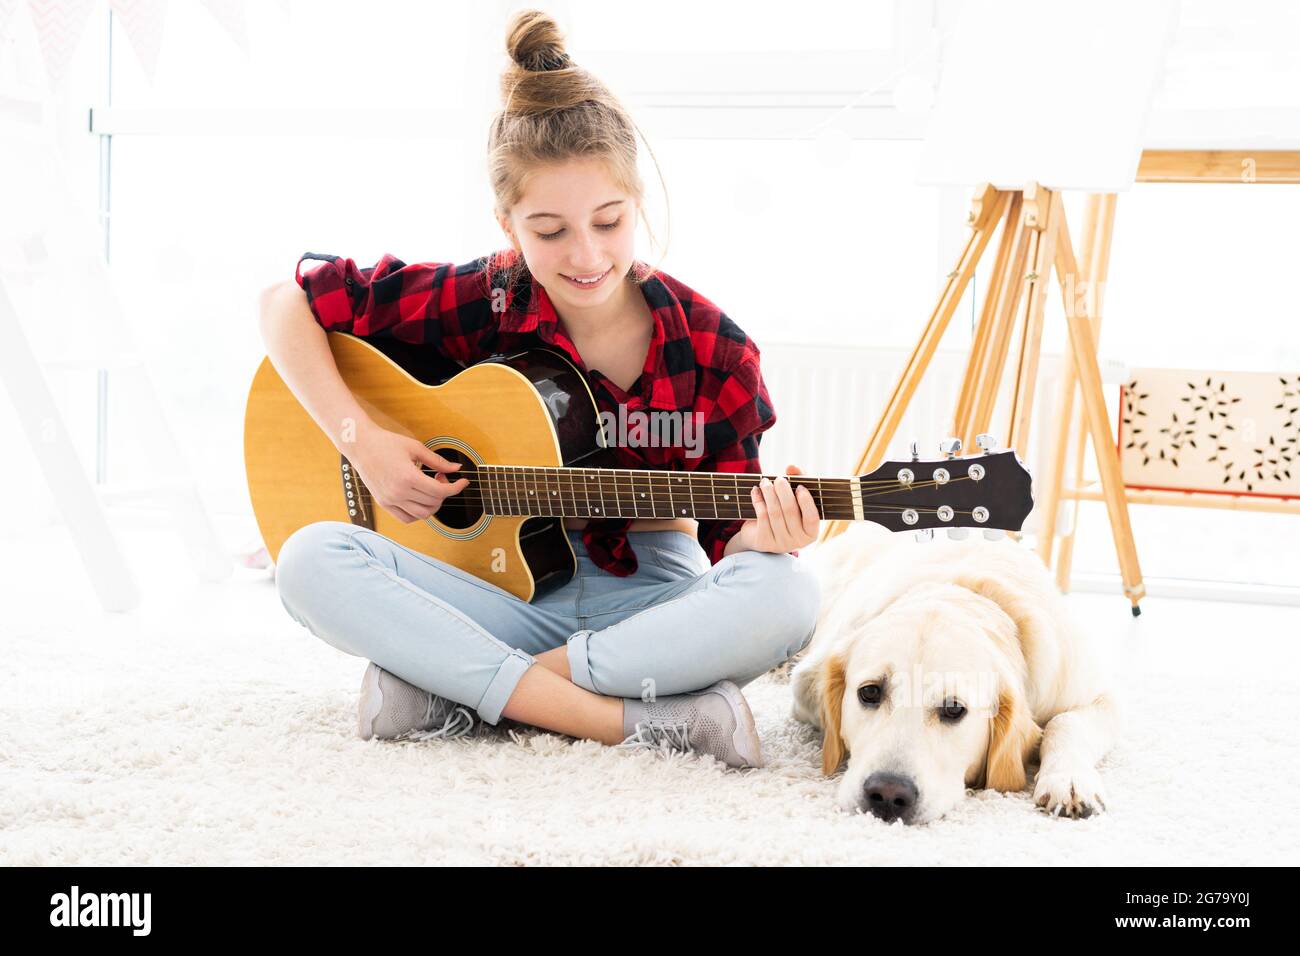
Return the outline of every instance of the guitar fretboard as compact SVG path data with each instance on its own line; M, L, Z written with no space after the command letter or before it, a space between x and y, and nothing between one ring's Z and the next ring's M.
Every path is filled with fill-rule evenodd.
M765 476L755 473L689 472L609 469L559 468L504 465L466 466L446 477L452 481L465 476L471 482L461 494L480 500L484 511L491 514L607 518L689 518L727 520L756 518L749 490ZM806 486L822 518L852 520L855 516L853 479L786 476L793 487ZM880 504L880 509L896 513L905 506Z

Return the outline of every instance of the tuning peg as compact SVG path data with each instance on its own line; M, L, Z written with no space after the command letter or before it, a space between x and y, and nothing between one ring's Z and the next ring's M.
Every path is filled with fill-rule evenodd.
M963 540L967 538L969 534L969 529L961 527L952 527L947 529L947 534L950 539L955 540Z
M917 541L928 541L933 539L934 535L933 529L920 529L914 532Z
M998 444L997 438L993 435L988 433L982 433L976 436L976 445L980 448L982 453L986 454L990 453L996 449Z
M962 443L959 437L948 437L940 442L940 451L949 459L956 458L962 447Z
M992 541L1000 540L1005 537L1005 531L1001 529L983 529L983 534L986 539Z
M918 440L913 439L909 444L911 460L915 462L919 460L919 455L918 448L919 444Z

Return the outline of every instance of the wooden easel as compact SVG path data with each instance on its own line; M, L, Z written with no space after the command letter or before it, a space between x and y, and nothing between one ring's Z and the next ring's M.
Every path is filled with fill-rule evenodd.
M1056 543L1055 570L1059 588L1068 590L1079 502L1101 500L1103 496L1083 480L1083 460L1087 431L1073 423L1073 366L1065 369L1055 429L1054 465L1055 480L1042 485L1038 501L1048 522L1038 543L1041 556L1052 566L1053 538ZM1300 185L1300 150L1146 149L1142 154L1135 179L1139 183L1197 183L1249 185ZM1117 198L1115 194L1089 195L1083 229L1083 270L1094 294L1089 313L1096 334L1103 314L1100 295L1104 287ZM1300 504L1291 499L1198 492L1125 489L1128 502L1147 505L1209 508L1300 515ZM1058 537L1053 534L1058 502L1070 508L1076 517ZM1075 447L1072 481L1066 484L1064 470L1066 448Z
M858 474L878 467L995 230L1002 223L1001 237L957 402L950 434L968 448L977 433L992 432L990 424L1014 330L1020 330L1007 445L1023 453L1027 446L1041 343L1044 308L1051 271L1054 267L1061 287L1070 342L1062 382L1064 420L1069 421L1076 380L1082 397L1087 430L1091 437L1116 547L1124 589L1136 617L1145 592L1131 528L1118 457L1109 420L1096 353L1097 307L1084 292L1101 287L1092 281L1104 278L1110 231L1099 227L1105 208L1099 199L1090 200L1082 271L1075 257L1059 192L1032 183L1017 191L996 190L986 183L977 189L968 220L971 233L908 362L901 375L854 470ZM1040 551L1049 564L1067 442L1059 442L1043 481L1052 491L1042 512ZM828 521L820 540L825 542L848 528L848 522Z

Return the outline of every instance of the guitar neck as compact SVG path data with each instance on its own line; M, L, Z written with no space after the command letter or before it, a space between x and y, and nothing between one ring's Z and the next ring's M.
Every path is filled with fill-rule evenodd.
M737 520L757 517L749 490L765 476L754 473L683 472L630 469L529 467L525 466L483 465L466 467L447 478L467 477L471 482L464 492L473 494L476 483L484 511L491 514L604 518L693 518L705 520ZM863 503L857 479L800 476L785 476L793 487L806 486L822 518L850 520L871 516L869 502ZM886 506L891 514L899 513L901 505Z

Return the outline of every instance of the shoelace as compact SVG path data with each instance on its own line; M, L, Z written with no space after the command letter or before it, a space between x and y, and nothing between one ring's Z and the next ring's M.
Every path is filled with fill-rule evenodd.
M439 738L449 739L461 737L470 732L475 722L473 715L463 705L455 705L446 715L441 728L410 732L406 737L413 740L421 740ZM430 693L421 724L427 724L437 719L436 714L439 702L452 703Z
M690 723L685 721L672 722L651 720L642 720L635 725L635 732L618 745L619 748L635 748L648 747L657 749L664 744L675 750L687 751L691 749L689 738Z

